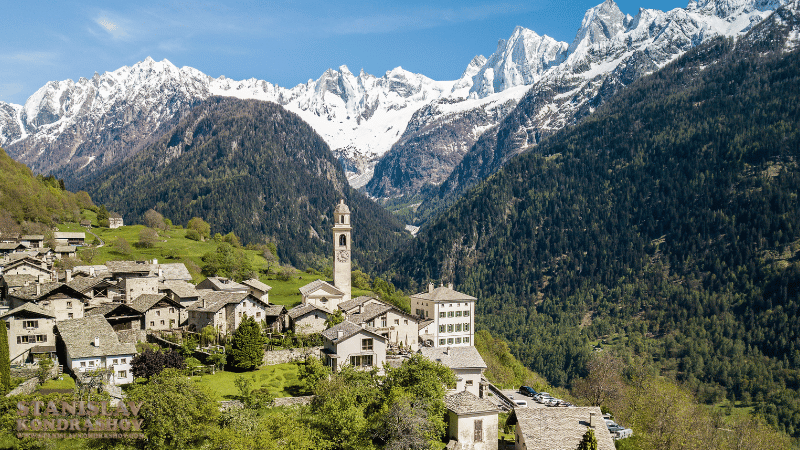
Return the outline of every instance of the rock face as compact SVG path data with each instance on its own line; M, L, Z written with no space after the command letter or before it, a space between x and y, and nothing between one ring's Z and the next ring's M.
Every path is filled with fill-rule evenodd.
M642 8L634 17L623 14L612 0L589 9L572 43L560 42L518 26L507 40L499 40L496 52L489 57L475 56L458 80L438 81L396 67L379 77L362 72L354 74L345 66L328 70L316 79L289 89L256 79L237 81L222 77L214 79L190 67L177 68L168 61L157 62L150 59L90 78L48 83L31 96L23 106L0 102L0 144L12 156L39 172L56 174L75 187L75 182L92 178L98 171L131 157L177 123L191 108L212 95L272 101L299 115L320 134L342 163L353 187L364 187L372 197L426 196L443 185L456 167L484 132L503 133L498 157L490 158L500 164L513 154L536 144L540 139L590 113L606 99L637 78L658 69L687 50L717 35L735 36L748 30L784 2L777 0L721 0L691 1L687 7L666 12ZM514 109L524 96L526 104ZM487 159L474 157L469 161L482 161Z

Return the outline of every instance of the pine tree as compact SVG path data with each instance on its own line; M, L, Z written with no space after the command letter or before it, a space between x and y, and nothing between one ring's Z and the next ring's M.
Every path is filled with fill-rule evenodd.
M597 440L594 433L593 429L589 428L584 435L582 440L576 450L597 450L598 448Z
M263 341L260 327L256 321L245 314L239 326L233 334L231 355L233 359L232 364L237 368L247 370L257 369L262 363L263 359Z
M10 387L10 364L9 347L6 327L4 322L0 322L0 384L2 387L3 392L7 392Z

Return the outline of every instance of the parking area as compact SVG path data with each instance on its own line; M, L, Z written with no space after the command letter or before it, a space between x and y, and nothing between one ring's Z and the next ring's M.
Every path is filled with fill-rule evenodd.
M519 393L517 390L501 390L502 393L513 400L524 400L528 403L528 408L545 408L546 406L535 401L531 398Z

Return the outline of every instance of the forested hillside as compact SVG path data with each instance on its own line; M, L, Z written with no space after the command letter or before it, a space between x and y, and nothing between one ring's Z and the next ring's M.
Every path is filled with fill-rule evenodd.
M97 185L89 188L98 201L108 205L134 222L152 207L174 222L184 224L193 217L202 217L210 223L213 232L227 233L233 231L245 243L275 241L281 259L303 269L321 255L331 255L332 210L341 198L345 199L352 212L354 261L369 269L380 255L391 251L410 236L390 214L350 187L340 166L323 140L301 119L274 103L218 97L212 97L194 108L175 128L132 158L107 170L95 179Z
M19 232L16 225L25 221L47 225L63 221L76 221L80 219L80 209L93 206L92 200L86 192L72 193L64 190L63 181L59 180L52 176L45 177L34 175L30 169L23 164L15 161L7 155L4 150L0 147L0 233L9 232Z
M800 191L800 53L794 49L799 20L791 10L784 8L737 41L719 39L694 49L660 71L637 82L577 126L563 130L516 159L467 194L426 229L408 246L389 259L385 269L400 288L418 289L432 278L455 282L457 288L478 298L478 324L507 339L514 354L551 383L563 386L584 375L593 341L616 335L625 336L628 350L648 357L665 373L692 387L702 401L743 400L788 434L800 437L800 260L800 205L796 194Z

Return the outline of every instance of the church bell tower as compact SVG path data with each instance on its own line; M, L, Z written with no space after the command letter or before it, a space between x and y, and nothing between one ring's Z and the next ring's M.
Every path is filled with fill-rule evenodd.
M333 240L334 238L333 284L344 293L342 301L349 301L351 298L351 234L350 211L344 200L340 200L334 211Z

